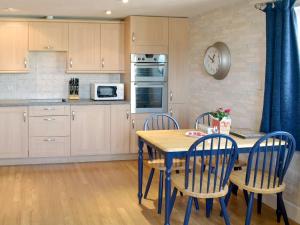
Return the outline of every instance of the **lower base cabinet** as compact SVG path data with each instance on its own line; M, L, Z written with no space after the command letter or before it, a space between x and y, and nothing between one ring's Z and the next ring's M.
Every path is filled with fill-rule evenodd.
M189 128L188 117L187 118L186 106L185 104L177 103L172 103L170 104L169 105L169 114L176 119L179 124L180 129L185 129Z
M30 149L29 153L29 157L65 157L70 156L70 137L30 137L29 143Z
M71 156L95 155L110 154L110 105L84 105L79 106L71 106Z
M151 115L149 114L132 114L131 117L131 127L130 144L130 153L137 153L138 151L138 138L136 134L136 132L140 130L144 130L144 126L145 120Z
M0 158L28 158L28 121L27 117L28 113L27 107L4 107L0 109L0 125L1 123L0 130Z

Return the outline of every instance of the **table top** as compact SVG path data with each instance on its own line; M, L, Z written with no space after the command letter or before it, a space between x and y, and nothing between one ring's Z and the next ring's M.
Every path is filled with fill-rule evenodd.
M185 135L186 132L192 130L190 129L183 129L181 130L157 130L141 131L137 131L136 134L144 140L160 149L161 151L168 152L177 152L188 151L189 147L198 139L195 137L190 137ZM238 146L238 148L252 148L259 138L253 138L245 139L235 136L231 135L231 136L236 142Z

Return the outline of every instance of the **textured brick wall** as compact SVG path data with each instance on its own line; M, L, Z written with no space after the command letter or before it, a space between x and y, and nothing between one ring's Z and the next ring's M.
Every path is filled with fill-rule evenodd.
M44 52L42 53L30 53L29 55L30 73L24 74L0 74L0 99L28 99L51 98L67 98L68 94L68 82L71 77L78 77L80 80L80 94L81 98L90 98L89 88L90 82L120 82L120 74L105 74L101 75L97 74L65 74L66 66L66 53Z
M197 115L203 112L210 111L220 107L230 107L232 110L233 127L245 127L255 129L259 129L261 118L263 102L264 79L265 65L265 17L263 13L255 9L252 4L245 1L238 4L227 6L197 17L191 18L190 23L191 27L190 48L190 68L189 81L191 99L189 97L190 124L192 125ZM203 59L206 48L218 41L223 41L229 46L232 57L232 65L228 77L221 81L216 80L205 73L203 66ZM286 177L287 189L285 193L285 198L288 202L290 207L295 212L289 212L294 219L300 219L296 209L300 207L300 194L298 191L300 184L300 165L296 163L300 158L299 154L296 155Z

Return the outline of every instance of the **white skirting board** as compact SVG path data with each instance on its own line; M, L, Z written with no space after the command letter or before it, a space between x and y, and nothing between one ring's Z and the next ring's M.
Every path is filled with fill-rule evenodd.
M66 163L87 162L110 161L131 160L136 160L138 157L137 153L133 154L125 154L105 155L96 155L86 156L60 157L46 158L48 157L42 158L29 158L9 159L0 159L0 166L11 165L20 165L41 164L51 164Z
M299 224L300 224L300 207L288 201L284 200L285 206L287 213L288 217L293 220ZM277 205L277 199L276 195L263 195L263 201L264 203L272 208L276 209ZM274 216L276 219L276 215L274 212ZM283 198L284 196L284 191L283 193Z

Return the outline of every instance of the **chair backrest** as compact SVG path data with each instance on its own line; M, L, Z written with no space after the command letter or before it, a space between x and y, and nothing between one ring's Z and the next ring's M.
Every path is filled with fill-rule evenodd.
M190 189L194 192L206 194L211 194L222 191L227 183L237 157L237 145L235 141L230 137L226 135L222 134L212 134L203 137L195 141L189 149L186 157L185 176L185 188Z
M290 134L286 132L280 131L270 133L263 137L258 140L251 150L248 159L247 171L246 175L245 184L246 185L257 188L274 188L280 186L286 173L292 159L296 146L294 137Z
M195 129L198 129L198 126L201 125L205 125L210 126L211 123L210 118L211 120L210 112L205 112L207 113L204 113L198 116L195 122Z
M161 114L153 114L148 118L146 120L144 124L144 130L164 130L179 129L179 125L175 118L174 118L169 115L164 113L159 113Z

